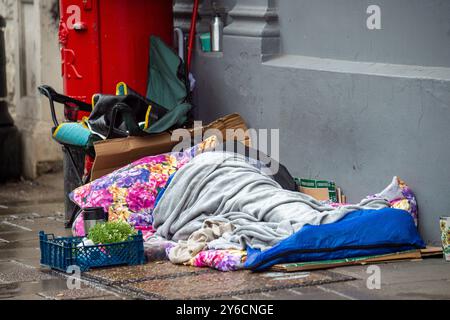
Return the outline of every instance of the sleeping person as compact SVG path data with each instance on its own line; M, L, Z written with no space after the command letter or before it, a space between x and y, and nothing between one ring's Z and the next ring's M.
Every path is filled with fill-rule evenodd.
M363 199L360 203L336 207L326 204L298 191L295 182L283 165L273 166L268 165L273 159L248 147L231 149L221 144L207 147L203 143L181 152L145 157L75 190L70 196L81 208L102 206L109 214L109 220L123 220L143 231L148 244L158 244L167 252L167 256L172 262L201 266L208 266L227 271L241 268L264 269L275 263L303 259L314 259L390 252L424 246L409 212L390 208L389 198L376 196ZM81 236L82 215L74 223L74 233ZM378 224L382 225L384 230L373 230L369 228ZM279 167L275 173L267 169L272 167Z

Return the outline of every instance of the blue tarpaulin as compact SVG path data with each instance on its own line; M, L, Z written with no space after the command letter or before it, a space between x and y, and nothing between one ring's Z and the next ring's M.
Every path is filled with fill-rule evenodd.
M306 225L297 232L271 248L263 251L247 247L247 260L244 268L255 270L262 270L279 263L317 261L385 254L423 248L425 244L419 234L412 218L408 212L398 209L386 208L379 210L360 210L349 213L342 219L334 223L315 226L311 225Z

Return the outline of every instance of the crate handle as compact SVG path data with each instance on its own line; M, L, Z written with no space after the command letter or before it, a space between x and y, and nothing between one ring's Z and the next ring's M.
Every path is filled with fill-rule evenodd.
M54 240L55 238L54 234L47 234L43 231L39 231L39 236L40 240L46 241L49 240L49 236L51 235L52 236L51 240Z
M51 240L54 240L55 239L55 235L52 233L48 234L45 236L50 237L51 235Z

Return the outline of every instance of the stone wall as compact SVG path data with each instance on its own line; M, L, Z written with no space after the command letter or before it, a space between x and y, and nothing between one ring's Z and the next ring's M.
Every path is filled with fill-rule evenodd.
M39 168L44 168L60 162L62 158L60 147L51 138L51 131L52 123L47 100L38 95L37 86L41 84L48 84L52 86L58 91L62 91L62 79L60 73L60 60L58 42L58 22L55 15L57 0L0 0L0 12L7 20L6 34L8 99L10 111L14 118L15 124L21 132L24 163L23 174L26 178L35 178L38 174Z
M7 83L8 95L9 109L11 114L15 117L15 107L16 103L15 98L15 89L16 69L15 60L17 55L16 48L17 40L16 42L17 22L18 17L17 14L17 1L13 0L0 0L0 13L6 20L7 24L5 30L6 59L7 61Z

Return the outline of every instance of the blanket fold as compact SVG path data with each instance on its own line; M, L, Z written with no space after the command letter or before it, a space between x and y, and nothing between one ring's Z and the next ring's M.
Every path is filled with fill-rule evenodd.
M180 240L174 247L170 249L168 255L169 259L172 263L179 264L185 263L192 259L200 252L207 248L208 243L215 239L216 239L227 233L229 233L233 230L233 226L231 223L218 220L208 219L203 222L202 228L192 233L186 241Z

